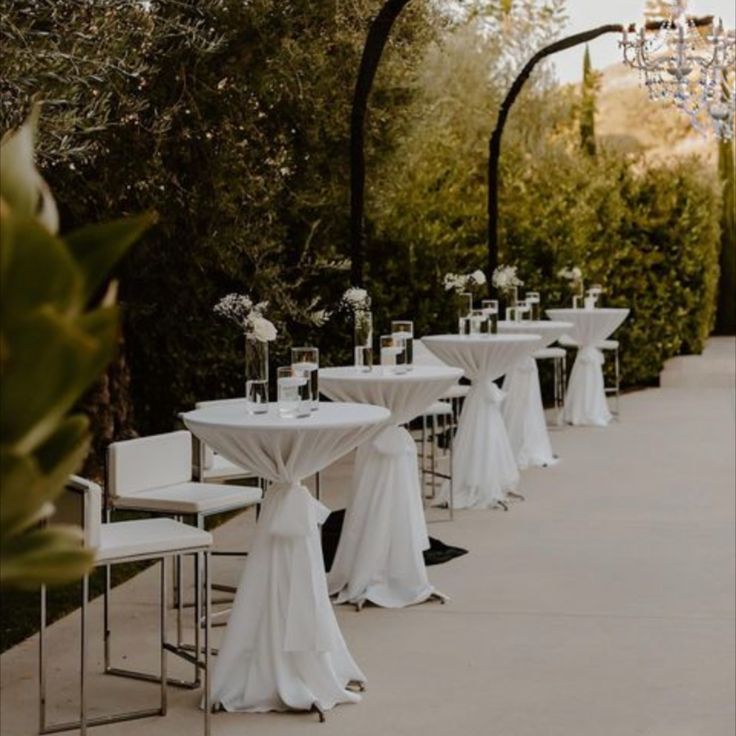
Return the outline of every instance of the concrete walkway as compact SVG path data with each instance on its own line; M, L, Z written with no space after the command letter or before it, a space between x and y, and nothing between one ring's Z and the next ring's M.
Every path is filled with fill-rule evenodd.
M624 396L621 421L605 429L569 428L553 432L553 445L563 461L555 467L523 473L524 501L507 512L459 511L455 522L431 524L430 534L471 551L461 559L430 569L431 580L452 599L447 605L427 604L404 610L339 608L338 618L352 652L370 680L363 703L335 708L321 725L312 714L219 714L213 719L215 735L421 736L734 736L734 424L734 341L714 342L706 355L677 366L679 381L668 372L667 387ZM155 576L149 571L115 591L119 617L117 657L155 663ZM2 735L29 736L36 728L35 638L2 656ZM77 617L72 615L51 628L55 716L72 717L76 694L75 680ZM169 716L99 729L95 733L186 736L202 732L196 693L171 690ZM155 687L101 676L94 678L92 702L103 709L156 702ZM325 478L326 500L334 508L345 504L341 493L350 472L349 459L332 468ZM251 516L218 529L218 543L248 545ZM217 561L218 579L235 579L238 562ZM716 353L717 371L706 365Z

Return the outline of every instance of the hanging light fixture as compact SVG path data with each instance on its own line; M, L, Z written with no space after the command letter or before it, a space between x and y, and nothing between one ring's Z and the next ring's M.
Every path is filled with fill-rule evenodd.
M672 4L672 13L657 30L648 33L647 27L628 29L625 25L621 45L624 63L640 72L651 99L671 102L689 116L694 128L704 132L709 126L720 139L731 139L734 134L735 89L736 37L733 31L725 31L722 21L714 21L709 33L702 33L687 16L685 0L675 0Z

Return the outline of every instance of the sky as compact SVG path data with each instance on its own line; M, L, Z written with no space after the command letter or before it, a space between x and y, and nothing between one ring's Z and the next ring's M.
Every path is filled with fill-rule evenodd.
M645 0L567 0L568 15L570 19L563 36L591 29L609 23L641 22ZM736 10L734 0L691 0L688 4L689 13L693 15L712 15L722 18L727 28L736 28ZM582 75L583 46L554 55L554 63L560 82L580 82ZM621 60L621 53L617 45L619 39L618 35L611 34L600 37L590 44L591 59L595 68L603 68Z

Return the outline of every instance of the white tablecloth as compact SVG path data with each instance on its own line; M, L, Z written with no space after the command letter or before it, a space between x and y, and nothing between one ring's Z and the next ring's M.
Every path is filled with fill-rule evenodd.
M551 444L545 418L536 360L531 355L506 373L502 387L506 395L502 408L502 412L514 456L520 469L536 466L547 466L557 462ZM572 323L547 320L537 321L500 321L497 326L501 334L537 334L541 336L540 348L548 346L572 328Z
M539 335L497 335L473 336L446 335L425 337L422 342L447 364L463 368L473 384L463 406L453 452L454 504L456 508L491 508L503 501L509 491L515 490L519 480L519 474L500 410L504 394L493 381L503 375L542 345ZM439 502L449 502L448 488L445 484L439 498Z
M603 353L596 347L599 342L609 337L623 322L629 314L629 309L621 308L579 309L564 308L546 310L552 320L563 320L573 323L573 329L567 334L580 345L571 374L566 395L565 408L565 420L573 425L606 426L612 418L605 395L603 373L602 368L604 361Z
M463 376L461 369L415 366L410 373L398 374L379 367L368 373L358 372L353 368L327 368L320 371L320 391L331 399L364 402L385 407L391 411L391 424L358 449L352 484L352 496L349 501L338 548L328 579L329 592L337 595L337 602L361 603L367 600L384 607L402 607L427 600L435 591L428 578L422 553L429 545L422 503L415 442L406 430L398 426L417 416Z
M327 590L318 525L323 523L329 512L300 482L368 439L390 417L387 409L359 404L321 404L319 410L307 418L289 419L280 417L273 403L267 415L249 415L243 411L242 401L231 404L192 411L183 416L184 422L193 433L233 463L250 469L273 483L267 492L213 674L213 702L230 711L309 710L315 703L324 710L345 702L357 702L361 697L345 687L352 681L365 682L365 677L351 657L338 626Z

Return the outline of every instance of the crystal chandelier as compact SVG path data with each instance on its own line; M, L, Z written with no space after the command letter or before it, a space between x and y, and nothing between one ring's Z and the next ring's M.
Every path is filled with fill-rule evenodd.
M694 127L703 132L710 127L720 139L731 139L734 135L735 90L736 36L733 31L725 31L722 21L713 21L712 27L702 32L686 14L686 0L677 0L671 3L672 15L648 35L646 27L628 29L624 26L623 38L620 42L625 63L640 72L651 99L669 101L689 116Z

